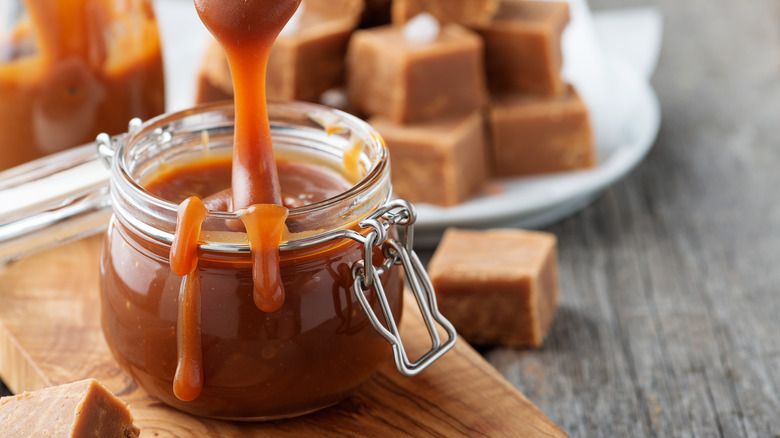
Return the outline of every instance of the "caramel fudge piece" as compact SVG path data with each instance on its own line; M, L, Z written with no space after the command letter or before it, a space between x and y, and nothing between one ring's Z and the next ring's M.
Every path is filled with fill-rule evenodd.
M486 92L482 59L483 53L481 40L474 32L455 24L443 26L437 39L429 43L410 42L404 37L401 28L396 26L386 26L358 31L352 37L347 56L348 90L352 106L361 114L371 116L381 116L400 124L422 122L444 117L469 114L483 105L486 99Z
M451 321L462 337L471 343L538 347L542 345L556 312L560 296L559 288L556 240L553 234L514 229L472 230L448 229L430 261L428 269L442 314Z
M268 63L267 79L267 93L269 98L317 102L324 91L345 85L345 57L350 36L357 27L363 10L363 0L304 0L297 32L284 33L277 38L271 51Z
M550 99L508 97L494 98L489 109L489 124L492 141L492 168L495 176L504 177L565 171L594 167L596 163L596 152L587 108L573 88L569 86L565 95Z
M387 143L391 158L391 178L396 195L411 202L422 202L445 206L451 206L463 202L474 194L487 178L483 117L478 110L465 117L460 116L440 121L409 125L400 125L383 118L373 118L368 121L374 126Z
M483 38L485 46L485 58L488 86L491 92L530 94L541 96L554 96L564 92L565 86L560 75L562 64L561 35L569 20L568 3L557 2L515 0L502 0L497 14L489 25L475 28Z
M425 12L429 13L442 23L458 23L466 25L488 25L499 8L499 0L394 0L392 6L392 19L394 24L403 24L418 14Z
M289 25L275 41L269 57L266 78L267 98L318 102L323 92L345 85L345 59L348 43L353 30L357 28L363 9L363 0L305 0L296 16L290 21L296 23ZM197 103L205 102L233 95L230 73L225 56L215 41L206 53L199 80Z
M133 419L125 403L119 400L94 378L0 399L0 421L3 436L30 437L37 436L82 438L114 437L127 438L140 436L140 429L133 424Z

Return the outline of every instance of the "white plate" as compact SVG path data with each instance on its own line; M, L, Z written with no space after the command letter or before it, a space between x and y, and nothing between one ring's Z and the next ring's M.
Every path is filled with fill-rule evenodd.
M599 166L590 170L495 181L503 191L496 195L479 197L454 207L445 208L424 204L417 205L416 243L425 246L435 244L443 231L449 226L482 228L501 226L537 228L551 224L583 208L595 199L609 186L630 172L646 155L654 143L660 124L660 107L654 91L643 76L622 62L614 60L610 62L613 73L615 93L624 99L623 107L626 111L621 118L623 126L618 130L618 140L613 144L599 144Z

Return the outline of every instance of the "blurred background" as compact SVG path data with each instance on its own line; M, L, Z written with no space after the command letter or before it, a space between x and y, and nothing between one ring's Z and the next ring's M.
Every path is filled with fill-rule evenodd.
M659 53L631 53L638 48L625 41L643 41L648 27L621 29L625 36L610 34L607 46L648 67L648 81L660 106L661 125L634 165L589 192L570 208L517 225L537 228L557 236L561 284L561 304L543 347L536 349L483 346L476 347L493 366L569 435L593 437L780 436L780 269L780 211L775 193L780 185L778 136L780 125L780 3L769 0L720 1L707 0L591 0L586 3L594 15L620 13L615 20L639 16L661 26ZM166 90L167 110L188 107L207 38L205 32L169 33L194 15L160 16L162 39L183 41L177 53L163 52L166 71L190 71L194 75L177 77L177 87ZM185 0L155 0L158 12L189 2ZM435 237L420 252L426 260L435 249ZM431 225L433 236L441 226Z

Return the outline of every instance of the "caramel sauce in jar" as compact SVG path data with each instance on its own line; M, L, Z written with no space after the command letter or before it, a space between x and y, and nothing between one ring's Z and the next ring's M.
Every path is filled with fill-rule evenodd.
M135 117L147 119L163 113L165 104L163 67L160 39L155 15L150 0L70 0L3 0L5 4L1 11L10 11L11 16L0 19L0 130L3 134L0 144L0 171L43 156L93 141L98 133L118 134L125 131L129 120Z
M374 328L355 297L352 265L364 258L364 245L348 238L298 245L337 229L366 234L357 224L391 199L388 151L374 130L353 117L314 105L295 103L271 103L269 113L282 196L289 213L279 251L279 269L285 292L284 304L274 312L263 312L254 304L252 258L240 218L234 213L209 211L203 220L197 250L197 269L185 277L173 274L168 256L175 231L178 203L192 194L206 200L230 187L229 172L233 130L232 106L213 105L153 119L123 139L113 158L111 179L114 213L107 232L101 257L102 323L106 341L119 364L141 387L165 403L189 413L223 419L260 420L298 416L339 402L366 381L381 365L393 360L390 345ZM179 346L176 338L184 335L200 339L193 354L201 359L199 366L185 368L202 375L202 387L191 400L173 393ZM399 268L392 266L380 278L395 319L400 320L402 304L402 281ZM191 315L180 315L180 291L185 280L197 294L187 308ZM317 122L324 113L345 128L330 134ZM352 162L356 137L363 143L355 169L344 169L344 162ZM363 291L375 313L381 313L375 288ZM382 251L375 247L372 258L376 267L384 262ZM208 134L208 146L203 145L204 132Z

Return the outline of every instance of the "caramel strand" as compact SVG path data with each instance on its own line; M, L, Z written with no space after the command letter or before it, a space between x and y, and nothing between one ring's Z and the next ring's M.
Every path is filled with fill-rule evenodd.
M266 101L265 82L268 58L274 41L300 4L300 0L194 0L195 6L203 23L225 50L233 81L236 110L232 184L234 209L245 208L255 204L282 204L277 171L274 160Z
M283 207L279 180L274 155L266 100L265 81L268 60L272 46L278 35L297 9L301 0L194 0L195 7L203 23L225 50L232 77L236 112L232 172L232 207L239 215L244 223L251 246L253 263L254 300L258 308L269 313L278 310L284 302L284 292L280 275L278 247L288 210Z
M204 379L201 336L201 281L200 270L196 267L193 272L185 276L181 283L178 302L177 337L177 366L174 378L173 387L174 396L183 401L191 401L198 397L203 389Z
M179 205L177 217L177 228L170 252L170 265L173 273L183 277L179 291L177 329L177 365L173 387L174 394L182 401L191 401L198 397L202 390L204 381L202 359L201 330L201 289L197 250L202 224L208 212L202 201L196 197L189 197Z

